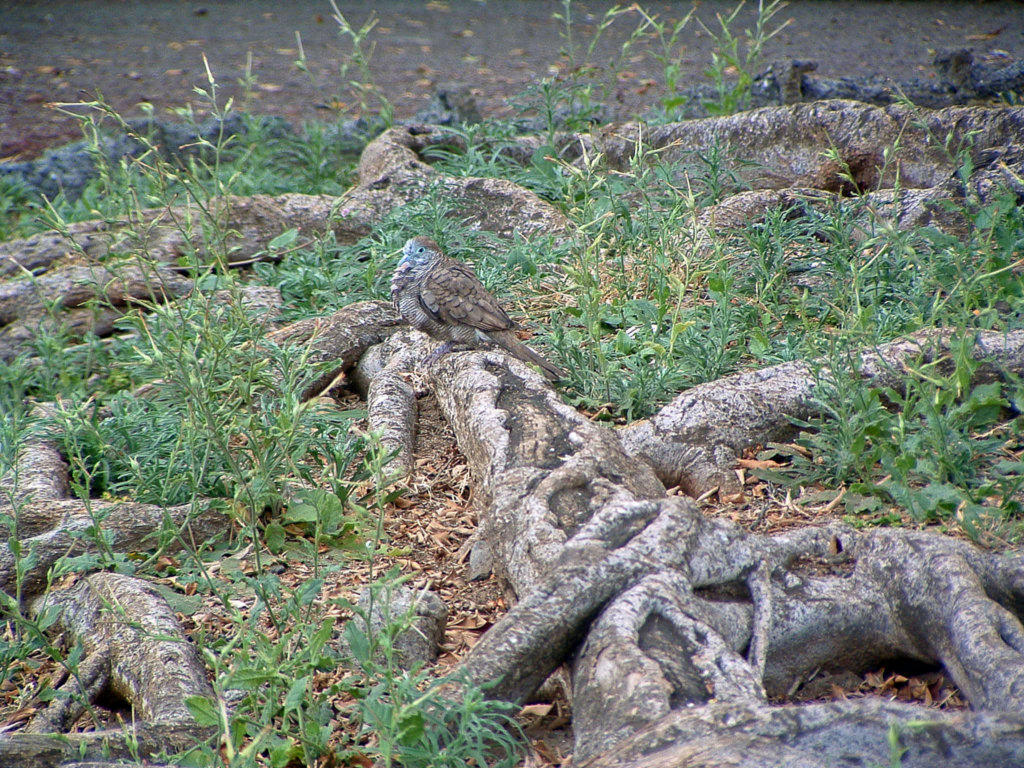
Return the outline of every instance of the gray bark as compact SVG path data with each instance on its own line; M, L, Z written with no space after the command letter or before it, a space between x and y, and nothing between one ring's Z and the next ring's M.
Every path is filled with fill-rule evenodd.
M79 671L90 700L105 688L132 706L132 726L74 734L38 732L68 723L85 705L58 705L59 700L39 713L26 731L0 737L0 764L49 768L79 761L110 761L116 759L150 758L158 754L184 750L210 738L212 733L196 724L185 703L189 696L213 697L198 650L185 638L183 629L164 599L141 580L113 573L93 573L69 588L51 591L33 601L30 607L34 614L57 610L56 630L65 633L71 643L82 644L87 660Z
M397 477L405 477L412 471L417 415L416 392L410 380L416 376L416 370L427 355L428 339L420 331L408 330L392 335L388 340L374 347L361 357L355 369L353 379L367 400L367 417L371 431L377 434L383 451L393 457L387 467L388 474Z
M62 558L100 550L101 531L106 535L102 547L112 552L127 552L164 546L167 551L176 551L210 541L230 529L230 522L222 511L188 505L168 507L130 502L116 502L70 498L69 469L52 437L34 438L20 447L14 469L0 480L0 515L9 518L12 528L0 530L0 541L7 542L9 534L17 539L21 553L16 555L9 544L0 547L0 590L25 598L36 594L47 586L51 570Z
M131 706L137 719L153 724L195 724L184 701L191 696L212 696L213 692L206 678L205 668L194 645L185 639L183 629L165 600L151 587L141 580L115 573L97 573L88 576L70 588L50 591L31 603L35 615L54 607L59 611L59 624L73 642L81 643L87 654L103 654L109 666L109 689Z
M851 101L835 100L760 109L734 115L653 126L632 123L610 126L583 139L591 143L590 152L602 152L612 167L626 169L640 139L648 149L659 149L658 162L685 162L715 146L725 151L723 171L753 188L809 187L834 192L853 191L843 175L850 171L857 191L897 187L926 188L941 185L957 167L957 152L963 148L972 156L988 148L1019 144L1024 132L1024 107L951 107L934 111L898 105L874 106ZM826 159L825 152L836 151L835 160ZM898 155L888 152L898 143Z

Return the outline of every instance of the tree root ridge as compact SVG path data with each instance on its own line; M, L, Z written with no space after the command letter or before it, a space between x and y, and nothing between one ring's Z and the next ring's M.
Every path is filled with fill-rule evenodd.
M862 699L789 707L772 707L714 702L701 707L676 710L617 744L615 749L590 757L574 755L580 768L718 768L724 765L746 768L833 768L886 765L894 762L890 739L894 738L899 765L908 768L931 768L937 764L954 768L975 768L980 765L1013 766L1024 761L1024 733L1020 716L1006 713L942 712L879 699Z
M6 734L0 741L0 764L7 766L30 766L34 768L75 768L80 765L86 768L117 768L127 765L137 765L136 756L152 760L163 754L174 754L191 748L213 736L210 730L192 724L152 723L137 722L121 728L81 733L48 733L44 734L22 733ZM173 768L164 763L149 763L156 768Z
M785 438L794 432L792 419L807 420L823 413L815 401L817 383L831 375L828 360L809 364L797 360L695 386L678 396L650 418L635 422L618 432L625 450L649 463L666 486L679 485L690 495L698 496L717 487L723 491L739 491L739 482L734 471L737 458L748 448ZM953 364L950 355L956 334L946 329L928 329L877 347L865 349L851 361L860 375L874 386L900 389L910 363L941 361L940 371L950 371ZM980 364L976 374L976 383L992 380L1008 372L1019 376L1024 370L1024 331L999 332L978 331L970 354Z
M81 644L87 656L77 671L77 682L67 686L67 693L80 695L57 700L39 713L23 733L7 734L0 742L0 764L9 765L58 766L74 761L145 757L184 750L210 738L213 733L197 724L185 704L189 696L213 697L197 648L185 638L184 631L164 599L142 580L114 573L95 573L64 589L53 590L31 602L34 615L57 610L55 628L67 634L72 643ZM75 734L61 733L105 690L109 690L132 707L132 726Z
M81 643L88 654L102 654L109 665L109 688L131 705L137 719L154 723L191 723L194 719L184 703L188 696L213 696L196 647L184 639L184 631L166 601L151 587L141 580L114 573L97 573L86 577L69 589L51 591L33 603L33 611L38 614L54 605L59 611L59 623L73 640Z

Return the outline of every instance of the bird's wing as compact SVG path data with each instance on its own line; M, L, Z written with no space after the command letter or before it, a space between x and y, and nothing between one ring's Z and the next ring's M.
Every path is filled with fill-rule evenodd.
M432 270L426 277L420 290L420 304L442 323L465 325L485 331L495 331L513 328L514 324L492 295L484 287L469 267L451 260L441 268Z

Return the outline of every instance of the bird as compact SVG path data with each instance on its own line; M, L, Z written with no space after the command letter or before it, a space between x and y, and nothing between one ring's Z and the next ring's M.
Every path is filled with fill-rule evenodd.
M470 265L447 256L433 239L425 236L414 236L406 242L391 282L391 298L399 313L409 324L444 343L431 357L439 356L453 350L457 344L472 348L495 345L522 361L535 365L552 381L565 379L565 372L519 341L515 333L516 326L492 294L483 286Z

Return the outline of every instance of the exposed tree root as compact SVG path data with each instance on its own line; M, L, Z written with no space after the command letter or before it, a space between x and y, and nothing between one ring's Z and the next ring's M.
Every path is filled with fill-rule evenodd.
M700 209L687 236L696 248L708 248L724 234L749 226L750 222L762 220L767 212L781 209L794 216L801 216L818 211L825 213L839 204L849 205L856 216L854 236L862 239L872 236L887 226L904 231L924 227L934 227L959 238L966 238L970 232L970 218L966 213L992 202L997 194L1014 193L1019 203L1024 201L1024 148L1018 145L977 150L972 158L970 175L963 179L955 169L935 185L921 188L879 188L850 199L839 193L810 187L767 188L737 192L714 205Z
M166 552L199 547L217 539L230 529L230 522L224 512L211 508L204 509L186 505L170 507L128 502L81 501L74 498L40 503L32 502L14 509L13 515L16 521L24 514L32 519L53 518L60 521L54 529L20 540L22 556L15 556L7 546L0 549L0 590L13 594L20 588L21 594L31 594L46 586L50 569L63 558L98 551L97 537L102 530L106 539L101 547L110 552L147 551L162 546ZM33 555L26 569L23 560L26 554Z
M392 335L387 341L372 348L360 359L354 374L355 382L366 396L369 429L378 435L381 447L386 454L393 456L388 466L388 473L398 477L405 477L412 471L417 414L416 394L409 380L427 355L430 344L427 337L419 331L409 330Z
M23 730L24 733L65 733L109 685L110 663L109 655L102 649L89 653L79 665L75 675L69 674L65 683L56 690L56 696L45 709L38 712Z
M497 352L450 354L432 367L430 380L487 503L480 525L521 601L473 647L461 666L475 681L493 683L493 695L522 701L583 638L585 642L575 664L577 756L595 755L677 708L733 701L752 702L783 694L803 676L824 665L862 670L883 660L902 659L941 665L981 708L1014 711L1024 703L1020 584L1024 578L1021 559L985 553L970 544L927 533L884 531L862 534L842 528L812 529L774 539L748 535L727 521L704 519L685 498L666 497L641 465L630 462L610 431L585 421L555 398L537 375ZM905 360L892 348L871 362L880 376L898 377L894 362ZM804 562L823 561L842 571L821 575ZM779 733L763 732L759 740L781 738Z
M168 507L130 502L117 502L69 498L68 468L53 440L40 439L27 442L20 448L15 469L0 482L0 514L10 518L22 553L17 556L8 545L0 547L0 590L25 597L34 594L46 586L51 568L63 558L104 549L110 552L127 552L152 549L161 544L168 551L201 546L227 531L231 525L223 511L186 505ZM5 529L0 536L6 542L7 533Z
M81 336L87 331L101 331L108 335L113 328L113 322L138 301L160 301L184 295L192 290L192 281L182 277L170 268L157 265L141 265L109 269L97 266L68 266L37 278L30 278L0 283L0 359L11 359L25 345L37 336L41 327L55 330L61 327L70 335ZM66 309L66 317L51 312L51 306ZM102 299L103 306L83 307L87 302Z
M815 401L817 385L832 375L827 360L814 364L790 362L692 387L649 418L620 429L619 436L626 450L650 464L666 486L679 485L690 495L698 496L716 487L724 491L738 491L740 484L735 472L736 460L746 448L778 440L796 431L791 419L806 420L822 413ZM956 338L949 332L931 329L866 351L848 363L874 386L898 388L915 367L940 361L940 370L951 371L950 350ZM1007 372L1020 375L1024 370L1024 331L1003 333L978 331L970 354L980 365L977 372L978 381L990 380Z
M120 253L136 253L155 263L172 265L185 258L194 258L197 263L212 263L219 257L229 264L250 261L266 250L270 241L288 229L296 228L304 242L322 236L331 224L332 207L337 202L333 196L290 194L275 197L260 195L245 197L229 196L215 199L203 208L193 205L140 211L129 220L114 222L95 220L72 224L62 231L54 230L0 244L0 275L16 275L28 270L34 274L59 267L63 262L80 263L84 260L99 264ZM201 235L204 224L216 224L218 231L228 233L223 240L206 243ZM340 242L351 242L363 235L340 229L333 230Z
M213 697L198 650L189 642L167 602L143 581L114 573L95 573L66 589L52 590L31 603L34 614L57 609L56 628L83 647L86 655L67 691L73 698L57 699L31 722L24 733L7 734L0 742L0 762L4 765L58 766L73 760L106 760L181 751L211 737L209 730L196 724L185 703L190 696ZM76 734L61 733L105 690L122 699L132 709L131 726Z
M659 150L658 162L684 161L717 146L725 151L723 172L732 173L752 188L776 188L806 187L835 192L866 191L894 187L929 188L943 184L961 161L957 153L964 148L973 158L987 148L1007 146L1007 138L1024 135L1024 108L984 107L951 107L935 111L898 105L874 106L851 101L835 100L778 107L768 107L734 115L653 126L632 123L610 126L598 133L578 137L589 144L589 153L601 153L614 168L627 169L640 140L647 149ZM898 144L900 153L894 157L888 156L888 149Z
M31 768L124 768L124 761L134 761L137 754L151 760L160 754L175 754L186 750L212 735L194 724L178 724L137 722L125 727L91 732L66 734L60 733L39 734L23 733L8 734L0 739L0 765ZM168 764L150 763L161 768L171 768Z
M309 397L319 393L330 387L337 378L354 365L368 349L384 340L403 326L403 322L394 307L389 303L377 301L353 303L331 316L295 322L268 335L266 340L279 345L307 345L309 353L307 361L310 365L329 364L318 378L307 386L304 396Z
M969 768L1019 765L1024 757L1024 740L1021 736L1021 718L1017 714L922 711L921 707L875 699L865 699L792 707L766 707L729 702L673 711L655 724L638 731L612 749L588 759L580 754L573 755L581 768L809 768L870 767L896 764L905 768Z

